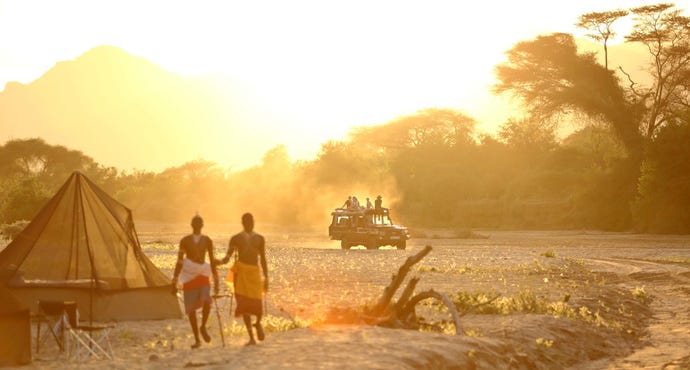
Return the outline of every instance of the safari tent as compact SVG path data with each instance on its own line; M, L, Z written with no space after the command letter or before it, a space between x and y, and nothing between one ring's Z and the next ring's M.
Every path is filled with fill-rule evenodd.
M29 309L13 296L11 292L6 288L0 286L0 366L21 365L31 362L31 325Z
M99 321L113 321L176 318L181 317L181 310L176 296L171 293L172 282L151 261L142 251L135 229L131 211L111 197L82 174L76 171L29 224L0 254L0 284L7 286L17 298L36 313L38 300L76 301L81 318Z

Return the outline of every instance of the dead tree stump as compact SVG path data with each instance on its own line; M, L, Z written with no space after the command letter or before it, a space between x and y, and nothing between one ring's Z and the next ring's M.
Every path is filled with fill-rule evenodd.
M462 332L460 324L459 315L452 301L445 295L432 289L413 296L419 278L415 277L410 279L400 296L397 302L391 303L396 292L402 285L411 267L420 261L431 252L432 246L426 246L423 250L416 254L407 258L396 274L392 275L391 282L385 289L375 305L370 309L365 309L362 319L368 324L388 327L412 329L416 329L419 327L415 310L415 306L419 303L427 299L435 299L444 304L452 318L456 330L456 334L461 334Z

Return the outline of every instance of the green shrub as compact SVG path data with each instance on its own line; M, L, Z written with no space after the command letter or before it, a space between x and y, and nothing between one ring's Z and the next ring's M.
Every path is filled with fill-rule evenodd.
M541 256L548 258L555 258L556 256L555 252L551 250L549 250L542 253L541 252Z
M25 220L20 220L9 224L0 225L0 237L2 237L11 240L15 238L30 222Z

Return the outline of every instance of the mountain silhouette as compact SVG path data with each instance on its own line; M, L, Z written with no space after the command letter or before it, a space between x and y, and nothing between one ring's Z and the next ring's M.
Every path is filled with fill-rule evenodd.
M209 159L226 165L257 161L270 144L247 149L246 140L259 140L260 134L251 131L253 117L242 100L242 93L228 88L228 81L216 82L201 78L187 78L165 70L144 58L134 56L119 48L110 46L99 46L70 61L59 62L38 79L28 84L8 83L0 96L0 143L10 139L40 137L52 144L58 144L80 150L102 164L127 170L136 169L159 170L199 158Z

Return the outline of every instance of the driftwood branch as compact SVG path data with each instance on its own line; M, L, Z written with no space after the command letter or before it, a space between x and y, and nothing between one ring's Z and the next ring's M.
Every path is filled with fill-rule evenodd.
M441 301L447 308L453 320L457 335L463 334L460 322L460 316L453 302L444 294L432 289L418 294L411 298L400 313L401 315L408 316L413 315L416 305L421 301L432 298Z
M402 312L404 307L412 296L419 280L419 278L411 278L394 307L394 312Z
M425 256L431 252L432 247L427 245L424 249L415 255L408 257L404 264L399 269L397 274L393 275L391 283L385 288L383 293L379 299L378 302L371 311L369 315L377 316L381 316L388 310L391 301L396 292L403 282L411 267L415 264L422 260Z
M394 296L403 283L412 266L420 261L431 252L432 246L426 246L423 250L416 254L407 258L396 274L392 276L390 284L384 289L376 304L371 309L367 308L357 314L357 318L350 317L352 313L338 316L349 317L348 321L363 322L367 324L395 328L418 329L419 324L415 310L415 306L422 301L428 299L436 299L446 306L455 326L456 334L460 336L463 332L460 323L460 316L454 304L445 294L438 292L433 289L414 295L414 291L420 279L416 277L411 278L403 290L397 302L392 302Z

